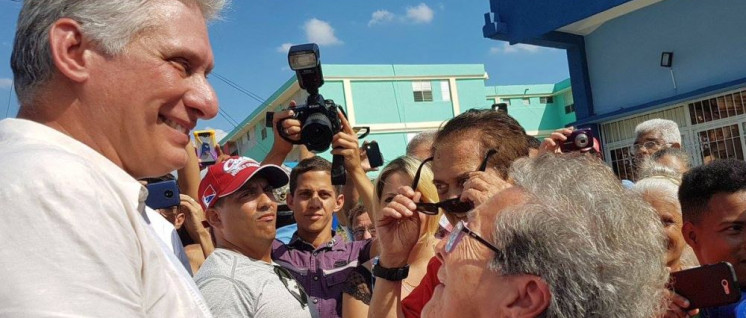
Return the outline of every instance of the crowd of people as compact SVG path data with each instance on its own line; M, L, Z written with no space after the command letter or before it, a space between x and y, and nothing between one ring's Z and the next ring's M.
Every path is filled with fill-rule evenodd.
M332 163L307 151L292 170L281 165L295 146L279 136L279 131L298 141L302 123L293 117L293 107L274 115L274 144L265 159L222 155L215 164L201 168L188 134L198 121L217 115L217 98L206 78L214 64L205 23L219 16L225 0L79 1L24 1L11 58L15 87L21 106L17 118L0 120L0 146L4 150L0 175L7 185L0 189L0 205L6 214L0 233L5 248L0 249L0 316L185 317L554 317L746 317L746 300L698 309L671 284L671 273L728 261L740 284L731 290L741 296L746 284L746 162L727 158L693 168L675 122L656 118L637 125L633 146L638 180L619 180L602 159L598 145L563 154L560 146L575 130L571 127L557 130L542 141L526 134L524 128L504 111L471 109L455 116L437 130L419 133L407 146L405 155L388 161L371 181L366 149L342 113L338 114L342 129L332 138L332 154L344 157L345 185L332 183ZM178 205L155 210L145 206L147 183L166 179L176 170L180 196ZM290 239L278 240L278 206L284 202L295 221Z

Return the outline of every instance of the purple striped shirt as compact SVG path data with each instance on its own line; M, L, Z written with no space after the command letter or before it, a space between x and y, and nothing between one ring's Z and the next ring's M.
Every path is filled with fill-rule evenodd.
M274 241L272 247L272 257L275 262L289 270L303 287L309 296L309 300L318 306L320 317L341 317L342 297L343 287L348 275L358 266L370 259L371 240L361 241L345 242L341 236L335 235L331 241L316 249L309 243L299 238L296 232L287 246L278 240Z

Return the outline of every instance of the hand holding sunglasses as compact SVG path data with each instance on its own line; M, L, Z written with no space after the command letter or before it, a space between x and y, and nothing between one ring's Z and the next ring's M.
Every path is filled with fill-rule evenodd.
M420 237L420 218L416 211L416 203L420 198L421 194L414 191L408 187L404 186L397 190L399 194L378 213L378 218L376 223L377 239L380 245L380 259L384 267L390 268L401 267L407 264L409 254Z

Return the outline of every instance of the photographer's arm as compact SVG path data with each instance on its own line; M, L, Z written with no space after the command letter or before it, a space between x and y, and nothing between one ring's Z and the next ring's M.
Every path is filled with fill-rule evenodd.
M361 163L360 149L358 147L358 141L355 133L346 118L339 112L339 117L342 124L342 131L336 134L333 138L332 143L334 149L330 152L335 155L340 155L344 156L347 181L344 190L346 205L340 212L338 216L340 221L344 220L343 226L347 221L347 210L361 199L368 210L372 212L373 196L373 186L367 177ZM350 193L350 198L348 199L348 193ZM347 206L348 201L351 205Z
M269 164L282 165L286 158L293 148L293 144L283 139L279 134L276 128L278 122L294 115L293 109L296 103L292 101L289 106L290 109L275 113L273 117L273 126L272 128L274 140L271 150L267 155L262 162L262 164ZM282 127L291 140L300 140L301 125L299 120L291 118L283 121Z
M200 175L199 160L197 157L195 149L191 141L186 148L188 158L185 166L177 171L179 191L180 189L182 206L187 197L198 206L199 210L191 209L185 210L185 227L190 237L195 243L199 244L205 258L211 254L214 249L214 246L209 231L201 224L205 219L204 213L199 213L201 210L196 202L198 195L198 191L200 180Z

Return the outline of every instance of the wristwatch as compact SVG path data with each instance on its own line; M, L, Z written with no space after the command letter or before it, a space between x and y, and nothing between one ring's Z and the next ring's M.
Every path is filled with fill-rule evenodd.
M404 267L396 268L387 268L380 266L378 258L376 259L373 266L372 270L372 274L377 277L382 278L389 281L400 281L408 277L409 270L409 265L405 265Z

